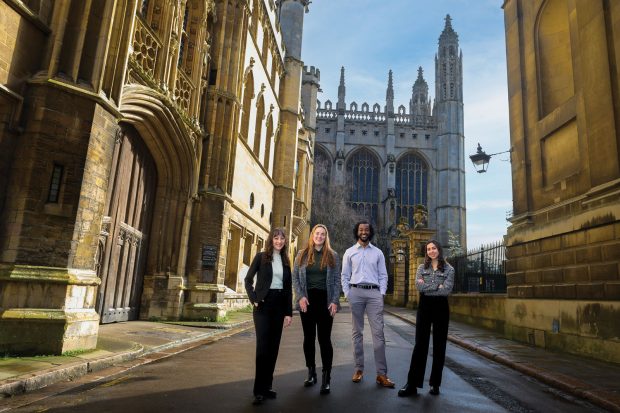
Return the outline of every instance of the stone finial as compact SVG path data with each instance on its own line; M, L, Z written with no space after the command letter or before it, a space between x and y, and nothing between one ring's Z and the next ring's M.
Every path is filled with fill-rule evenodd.
M393 78L393 74L392 70L389 70L388 79L388 85L386 93L386 112L389 113L393 113L394 111L394 99Z
M450 15L448 13L445 18L445 24L444 31L453 31L452 24L451 25L451 20L452 20Z
M338 89L338 101L337 108L340 109L344 110L345 108L345 96L346 92L345 83L345 69L343 65L341 68L340 81L340 83Z
M442 39L451 38L458 39L458 35L457 34L454 30L452 26L452 19L448 13L445 18L445 25L443 30L440 36L440 42Z

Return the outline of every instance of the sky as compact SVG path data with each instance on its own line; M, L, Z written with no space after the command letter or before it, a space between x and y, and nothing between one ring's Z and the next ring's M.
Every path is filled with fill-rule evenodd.
M469 155L475 154L478 142L486 153L491 154L510 150L504 20L501 0L313 0L304 19L302 58L305 65L319 67L321 90L318 100L336 102L341 65L345 67L346 103L354 102L385 105L388 71L393 69L395 98L394 107L405 105L408 109L412 86L417 76L417 67L422 66L432 100L435 89L434 57L437 51L439 36L444 27L446 13L452 17L452 26L459 36L459 44L463 54L463 74L467 233L467 249L502 240L509 224L506 220L507 211L512 210L512 186L509 154L494 155L491 159L487 173L477 173L469 159Z

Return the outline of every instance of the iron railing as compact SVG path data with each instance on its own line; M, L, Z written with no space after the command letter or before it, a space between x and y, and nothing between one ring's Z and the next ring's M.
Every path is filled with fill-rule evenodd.
M468 293L506 293L506 273L505 268L506 256L504 243L502 241L482 246L479 249L470 251L462 255L449 258L448 260L455 269L455 281L453 292Z

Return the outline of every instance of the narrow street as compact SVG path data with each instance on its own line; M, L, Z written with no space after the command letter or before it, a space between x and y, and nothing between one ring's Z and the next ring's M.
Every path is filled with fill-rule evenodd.
M319 395L319 386L304 388L305 367L301 345L302 335L299 317L294 317L293 327L285 330L273 386L278 392L278 399L266 401L263 406L252 406L252 384L254 369L254 333L252 329L209 345L108 377L99 382L67 388L67 384L58 384L44 390L50 396L11 411L18 412L233 412L253 411L290 412L401 411L402 409L433 412L598 412L602 410L550 388L503 366L494 363L452 344L448 344L448 357L440 397L428 395L428 386L421 390L419 396L405 399L397 397L397 390L405 382L414 336L414 326L389 315L385 317L389 375L397 384L396 389L379 388L374 381L374 366L370 336L366 334L366 375L360 384L350 382L353 371L350 338L350 314L347 309L337 316L332 336L334 344L334 365L331 395Z

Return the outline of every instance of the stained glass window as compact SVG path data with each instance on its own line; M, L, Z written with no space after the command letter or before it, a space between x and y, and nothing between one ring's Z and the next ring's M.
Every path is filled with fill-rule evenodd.
M428 208L427 196L428 190L428 170L424 161L417 155L410 153L401 158L397 163L396 168L396 183L397 213L397 223L402 215L407 217L409 226L413 229L414 223L414 207L420 204Z
M347 183L350 185L349 200L348 204L361 215L363 215L373 223L376 224L378 215L379 193L379 173L380 171L378 159L368 149L361 149L351 156L347 162L346 166L347 176Z

